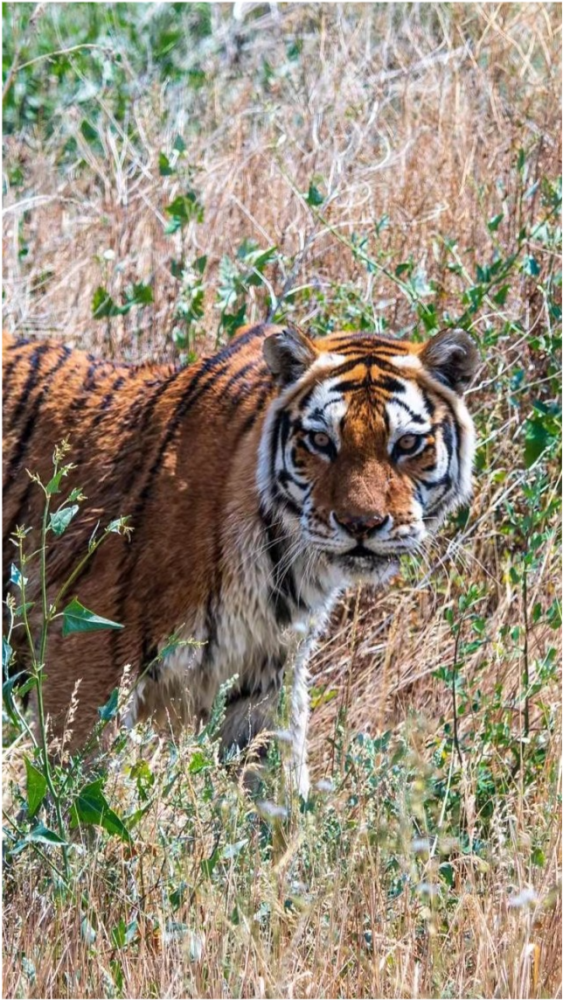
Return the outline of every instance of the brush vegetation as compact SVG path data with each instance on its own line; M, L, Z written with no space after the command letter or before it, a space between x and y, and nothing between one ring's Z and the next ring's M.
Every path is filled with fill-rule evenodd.
M70 449L57 449L52 483L34 483L46 496L40 552L27 552L25 526L15 536L5 642L4 704L4 996L17 997L541 998L561 996L560 915L559 441L560 275L560 10L556 4L4 4L4 325L18 334L54 336L107 357L187 361L227 341L245 321L290 319L319 336L333 329L372 330L421 340L444 326L461 326L475 336L483 364L468 398L479 436L473 508L453 517L423 557L404 562L402 578L384 593L359 590L341 602L312 664L311 799L300 803L284 784L286 696L259 798L245 792L239 763L219 765L215 717L204 731L174 739L147 726L120 733L114 719L135 672L101 710L97 746L87 756L47 757L47 719L31 730L21 687L38 700L49 673L48 631L53 613L63 613L67 629L105 627L70 591L55 611L45 605L41 635L32 635L26 618L25 579L45 572L45 553L81 517L80 472L69 467L81 426L69 427ZM9 647L13 629L25 629L35 657L30 676L20 678ZM108 530L127 531L123 522L101 526L94 547Z

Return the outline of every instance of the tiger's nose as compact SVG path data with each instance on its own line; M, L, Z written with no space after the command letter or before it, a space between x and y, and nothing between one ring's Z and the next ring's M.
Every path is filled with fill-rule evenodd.
M388 520L388 515L382 516L373 514L362 516L346 516L333 514L334 518L337 523L356 538L360 538L375 530L384 526Z

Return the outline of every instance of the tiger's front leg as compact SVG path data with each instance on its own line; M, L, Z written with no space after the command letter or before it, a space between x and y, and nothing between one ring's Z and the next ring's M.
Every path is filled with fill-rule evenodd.
M267 752L268 737L277 733L280 738L277 722L280 694L286 661L290 661L291 683L289 731L287 737L291 745L287 766L290 784L303 798L307 798L310 786L307 763L307 735L309 715L308 673L307 666L312 646L312 639L307 639L299 644L291 643L283 656L273 664L271 660L265 665L262 680L252 688L243 682L230 695L227 701L224 721L221 734L222 749L226 755L233 746L243 750L256 740L257 757L264 758ZM260 734L264 734L263 742L259 741Z

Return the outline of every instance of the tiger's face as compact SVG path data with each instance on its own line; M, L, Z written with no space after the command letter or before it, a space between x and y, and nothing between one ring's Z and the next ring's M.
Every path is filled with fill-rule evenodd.
M262 504L306 552L314 552L347 580L366 579L380 580L396 569L398 556L417 550L426 537L438 527L446 513L470 499L474 440L473 424L461 396L476 368L477 351L470 337L462 331L444 331L422 346L374 336L336 334L315 343L294 328L273 334L264 343L265 358L280 387L280 394L267 417L261 445L259 479Z

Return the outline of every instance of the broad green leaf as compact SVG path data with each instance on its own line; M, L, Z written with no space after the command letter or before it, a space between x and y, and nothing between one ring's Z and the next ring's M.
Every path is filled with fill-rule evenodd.
M188 771L190 774L194 774L198 773L209 766L209 762L205 754L200 750L196 750L193 754L188 765Z
M22 584L24 585L28 583L28 578L24 577L21 572L16 565L12 563L10 569L10 582L17 586L20 590L22 588Z
M111 937L114 947L121 948L130 944L136 935L138 926L137 921L133 921L127 925L122 917L112 930Z
M97 142L99 143L99 136L97 131L90 123L86 118L81 122L80 130L87 142L91 144Z
M26 786L27 792L28 813L31 819L36 814L43 800L47 790L47 781L44 773L37 768L26 756L25 761L27 782Z
M103 793L104 778L101 778L83 787L71 808L71 827L75 828L81 823L100 826L112 835L116 835L126 842L131 842L131 835L121 819L110 807Z
M25 613L28 613L30 609L34 606L35 602L25 602L24 604L18 605L15 609L13 613L15 618L20 617Z
M159 155L159 174L162 176L170 176L174 174L175 168L172 166L168 157L162 150Z
M185 194L177 196L172 203L165 207L167 214L171 216L174 222L182 226L192 220L199 222L203 222L204 212L203 208L196 194L192 189L188 189Z
M120 311L125 314L134 306L141 306L153 303L153 294L151 286L141 283L133 285L126 293L126 301L124 306L120 307Z
M55 536L59 537L65 532L73 518L79 510L79 506L75 504L68 507L65 507L51 514L50 519L50 527Z
M501 212L490 219L487 224L487 228L492 232L497 232L498 228L504 217Z
M61 836L40 823L25 837L31 842L40 842L59 846L68 843L64 840L60 837Z
M527 419L525 426L525 436L524 459L526 467L530 467L538 459L554 440L554 436L552 435L542 419Z
M54 846L64 846L68 843L57 834L39 822L36 827L27 834L14 848L12 852L14 854L21 853L30 843L39 843Z
M118 694L119 690L118 688L114 688L107 702L103 706L98 708L98 713L102 721L107 722L111 721L117 715L118 705Z
M58 471L52 478L48 483L45 489L48 495L52 495L60 492L60 485L62 478L67 474L67 470L63 468Z
M100 285L95 291L92 298L92 314L94 319L98 319L110 317L118 315L120 311L118 307L107 290Z
M306 203L312 206L316 207L322 205L325 199L317 187L311 182L309 186L308 192L305 198Z
M110 628L115 629L123 628L123 625L117 623L98 615L87 609L75 598L66 607L63 611L63 622L62 633L63 637L73 633L80 633Z

